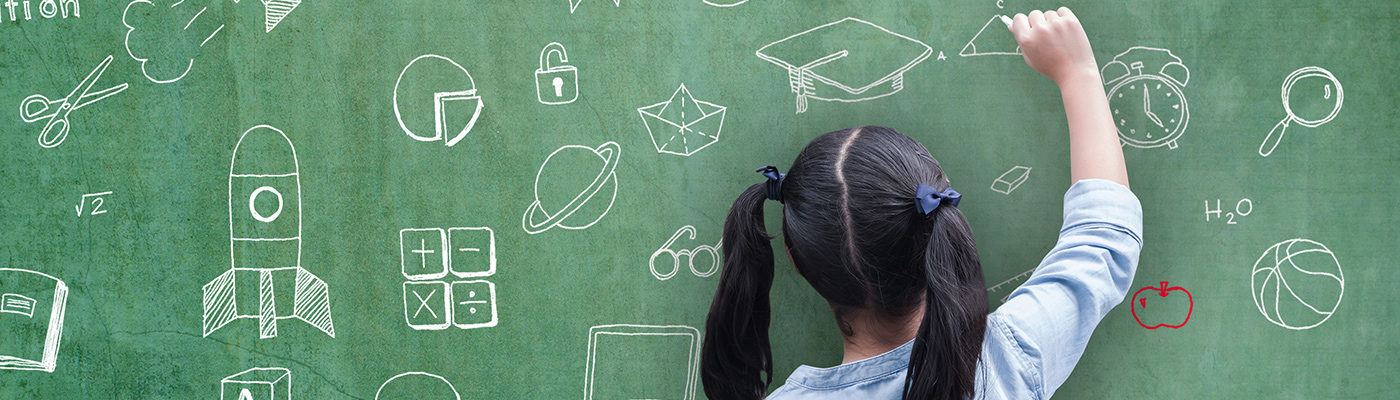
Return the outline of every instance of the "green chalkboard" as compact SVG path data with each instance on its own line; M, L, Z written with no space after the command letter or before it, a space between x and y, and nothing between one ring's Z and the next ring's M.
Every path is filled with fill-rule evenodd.
M695 368L705 315L718 279L721 223L736 194L761 179L752 168L787 164L807 141L823 132L864 124L889 125L923 142L946 167L976 233L993 306L1023 279L1055 241L1063 192L1069 185L1065 120L1055 85L1026 66L993 16L1062 5L1017 0L964 2L721 0L376 1L19 0L0 12L0 199L0 399L284 399L525 399L704 398ZM1397 230L1400 14L1394 2L1073 2L1095 48L1125 146L1133 189L1144 205L1145 244L1130 298L1106 317L1059 396L1066 398L1395 398L1400 362ZM839 364L842 347L828 308L782 260L772 293L776 387L798 364ZM777 228L777 204L768 206L769 228Z

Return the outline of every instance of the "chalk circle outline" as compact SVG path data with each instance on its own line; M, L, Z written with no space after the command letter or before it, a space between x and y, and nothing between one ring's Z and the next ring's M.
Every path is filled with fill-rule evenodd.
M1339 112L1342 107L1344 99L1343 87L1333 74L1322 68L1314 66L1297 69L1286 78L1281 88L1281 99L1287 115L1287 121L1293 121L1307 127L1316 127L1331 121ZM1301 80L1310 77L1322 77L1328 79L1336 88L1336 101L1333 109L1329 115L1320 120L1307 120L1297 116L1291 109L1289 104L1291 87Z
M406 372L394 376L385 381L378 389L375 394L375 399L379 400L382 391L392 382L402 377L412 375L424 376L437 379L446 384L454 393L455 400L461 400L460 393L451 382L440 376L434 374L423 372L418 372Z
M250 212L254 219L266 223L270 223L278 218L283 210L284 202L282 194L277 190L270 186L261 186L253 191L249 197L248 204ZM265 217L255 208L255 201L262 192L271 192L277 200L277 207L271 216Z
M1274 324L1291 330L1302 330L1314 328L1327 321L1335 312L1344 297L1345 281L1343 270L1333 251L1321 243L1306 239L1296 238L1277 243L1267 249L1255 263L1251 276L1251 296L1258 311ZM1336 280L1340 289L1336 301L1331 310L1325 312L1319 310L1299 297L1286 282L1278 270L1285 261L1294 269L1304 274L1326 276ZM1323 316L1321 320L1306 326L1295 326L1283 321L1278 306L1279 299L1285 286L1290 296L1304 306ZM1297 266L1292 260L1293 256L1318 252L1327 254L1337 267L1337 275L1326 272L1314 272L1305 270ZM1274 302L1271 316L1263 301L1263 291L1255 289L1265 287L1272 279L1277 279L1275 286ZM1309 244L1316 247L1296 252L1290 249L1299 242ZM1270 254L1274 255L1274 266L1259 267ZM1266 273L1263 282L1255 285L1261 273ZM1278 258L1281 251L1287 255L1282 259Z

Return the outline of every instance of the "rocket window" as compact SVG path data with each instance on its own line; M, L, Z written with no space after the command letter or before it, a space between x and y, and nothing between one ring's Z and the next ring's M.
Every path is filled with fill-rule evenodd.
M253 217L259 221L266 223L276 220L282 211L283 207L283 199L281 193L274 188L269 186L261 186L252 192L248 201L248 207ZM277 206L270 216L265 216L258 211L256 204L258 198L264 193L268 193L275 198Z

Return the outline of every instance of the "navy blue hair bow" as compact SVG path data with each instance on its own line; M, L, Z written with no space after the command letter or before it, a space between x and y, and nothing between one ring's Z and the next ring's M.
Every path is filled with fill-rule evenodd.
M918 184L914 200L917 211L926 218L930 218L935 210L946 201L948 205L955 207L960 203L961 195L950 187L940 192L936 190L932 187L924 184Z
M755 170L767 178L765 195L768 199L782 202L781 189L782 183L785 178L785 174L780 173L777 167L769 165Z

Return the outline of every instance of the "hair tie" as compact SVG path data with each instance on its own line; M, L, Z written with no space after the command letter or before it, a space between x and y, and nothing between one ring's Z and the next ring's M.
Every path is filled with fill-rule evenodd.
M781 194L781 187L786 175L779 172L778 168L770 165L755 170L767 178L766 187L766 195L767 199L783 202Z
M960 203L961 195L950 187L940 192L930 186L923 184L918 184L914 200L917 211L927 219L931 218L934 211L946 201L951 206L955 207Z

